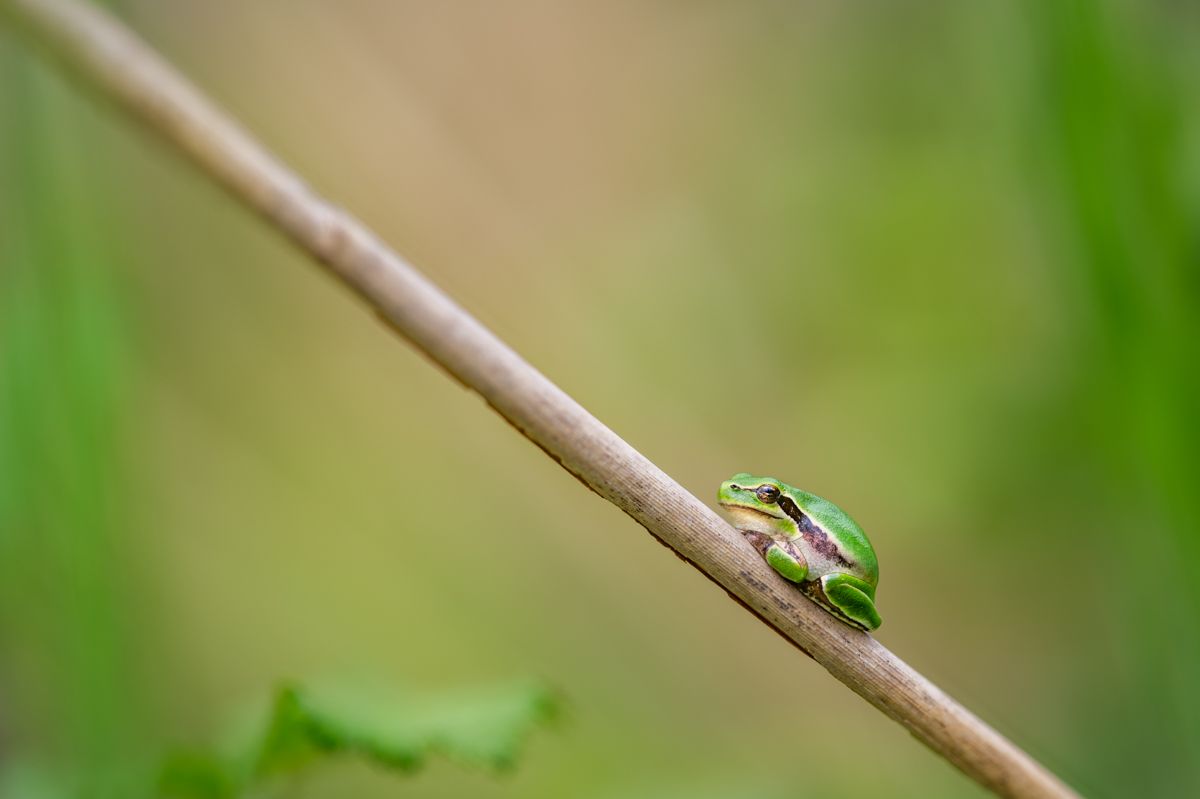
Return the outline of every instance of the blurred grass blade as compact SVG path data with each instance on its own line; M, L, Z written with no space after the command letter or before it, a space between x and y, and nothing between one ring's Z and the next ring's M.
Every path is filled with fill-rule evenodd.
M1105 1L1031 2L1040 51L1038 131L1048 155L1052 217L1061 220L1066 263L1074 265L1086 296L1080 378L1065 413L1089 419L1084 441L1095 442L1112 490L1098 500L1113 511L1093 542L1122 553L1124 573L1134 576L1131 589L1122 591L1122 644L1131 653L1129 674L1119 687L1108 681L1092 686L1080 717L1098 719L1089 749L1099 745L1108 755L1092 756L1108 787L1121 795L1200 795L1200 691L1194 668L1200 657L1200 633L1195 622L1200 606L1200 501L1194 485L1200 464L1200 260L1197 210L1185 178L1199 153L1186 129L1195 123L1182 8ZM1155 766L1131 771L1130 760ZM1152 581L1140 585L1137 575L1152 575Z
M49 720L53 734L38 742L39 755L56 756L84 768L99 768L127 750L139 717L139 699L130 688L120 552L125 490L121 465L125 346L122 309L104 236L97 165L87 150L96 126L58 77L14 53L0 51L0 175L9 191L0 207L0 484L0 647L24 655L6 659L0 695L9 697L4 722L20 748L28 745L26 733Z

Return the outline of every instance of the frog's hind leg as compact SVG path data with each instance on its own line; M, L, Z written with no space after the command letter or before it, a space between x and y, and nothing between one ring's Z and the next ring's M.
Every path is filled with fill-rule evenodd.
M822 590L829 602L836 608L839 613L856 626L868 631L876 629L881 625L881 619L875 608L873 599L874 589L866 582L851 575L840 573L823 575L820 581Z

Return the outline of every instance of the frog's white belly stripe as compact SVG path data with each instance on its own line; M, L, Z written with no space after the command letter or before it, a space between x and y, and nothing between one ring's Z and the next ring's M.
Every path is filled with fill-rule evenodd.
M844 562L828 557L820 552L813 550L802 537L792 538L792 544L798 548L808 561L809 577L818 579L822 576L837 573L848 574L852 573L849 568Z

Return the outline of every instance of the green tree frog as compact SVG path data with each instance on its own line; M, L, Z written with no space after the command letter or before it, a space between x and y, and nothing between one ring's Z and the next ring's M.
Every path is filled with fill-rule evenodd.
M831 502L771 478L739 473L721 485L717 499L734 525L761 553L769 565L785 578L799 585L804 593L842 621L864 630L875 630L882 623L873 603L879 576L875 553L864 531L843 511Z

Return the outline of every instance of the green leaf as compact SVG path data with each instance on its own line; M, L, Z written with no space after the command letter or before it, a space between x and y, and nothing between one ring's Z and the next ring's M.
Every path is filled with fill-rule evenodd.
M442 696L409 696L376 687L352 686L309 688L287 684L279 688L265 717L227 754L194 752L174 754L165 765L159 780L159 795L181 799L231 799L296 773L333 756L355 756L396 773L411 773L422 767L431 756L440 755L464 766L500 771L513 767L529 734L558 715L560 703L557 697L543 686L527 684L473 691L459 691Z

